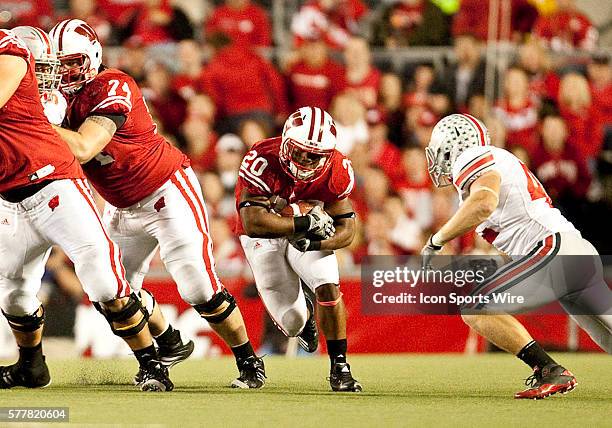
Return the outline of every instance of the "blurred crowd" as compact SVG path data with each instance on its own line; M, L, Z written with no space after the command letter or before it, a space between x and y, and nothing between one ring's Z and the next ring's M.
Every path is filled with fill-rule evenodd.
M222 275L248 275L249 270L232 228L236 219L233 191L242 157L255 142L277 134L289 112L306 104L328 109L338 124L338 149L351 158L358 183L352 199L360 220L356 239L350 247L337 253L343 270L350 271L367 255L418 253L429 233L438 229L455 210L458 202L453 188L434 189L428 175L424 149L437 119L454 112L468 112L488 125L493 145L511 150L538 176L557 205L604 254L612 249L604 233L612 205L612 73L609 57L597 46L598 31L573 0L503 0L497 25L487 26L490 2L485 0L404 0L396 1L314 0L299 2L298 11L283 22L284 37L273 37L272 1L232 0L221 1L117 0L0 0L0 21L6 27L27 24L49 29L58 18L73 17L84 19L95 28L106 49L106 64L126 71L138 81L161 133L188 155L201 181L209 212L218 268ZM485 98L486 72L484 50L486 38L506 39L514 48L507 64L493 73L494 102ZM450 46L451 53L442 68L430 61L404 61L399 69L388 56L412 46ZM491 251L487 243L470 234L452 243L447 251L466 253ZM386 55L372 55L372 49L384 50ZM572 51L588 54L573 57Z

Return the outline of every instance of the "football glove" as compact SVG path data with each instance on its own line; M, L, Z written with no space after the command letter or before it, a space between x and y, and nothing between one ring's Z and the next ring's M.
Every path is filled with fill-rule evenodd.
M323 208L319 206L315 206L305 215L309 220L308 229L305 231L323 239L329 239L334 235L335 231L333 218L323 210Z
M50 123L56 125L60 126L65 118L67 106L67 101L61 92L57 90L50 92L43 92L41 95L41 102L43 106L45 115Z
M442 249L444 245L438 245L433 242L433 235L431 235L428 240L427 244L423 248L421 251L422 259L422 267L425 269L432 269L431 261L432 257L438 254Z
M319 251L322 243L318 240L310 238L305 235L300 234L290 238L289 239L290 244L300 252L313 251Z

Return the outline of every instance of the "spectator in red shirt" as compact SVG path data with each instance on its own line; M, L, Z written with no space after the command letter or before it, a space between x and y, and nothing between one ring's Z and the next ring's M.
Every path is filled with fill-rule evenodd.
M601 119L602 131L608 138L612 138L612 69L610 66L608 56L596 56L587 68L593 103L594 107L599 113Z
M536 40L532 40L521 45L519 49L519 64L527 74L529 79L529 93L536 96L541 100L549 99L556 101L558 96L560 78L550 65L550 60L545 50Z
M566 122L570 131L569 132L568 144L583 158L589 160L595 159L599 154L602 145L601 124L599 117L599 113L593 105L589 86L588 82L584 76L573 73L568 73L561 80L559 94L559 108L561 115Z
M184 143L184 151L190 159L192 166L196 172L201 172L214 170L216 159L216 146L217 136L212 127L215 114L215 107L211 99L207 95L198 94L190 98L187 107L187 116L181 127L181 131Z
M80 19L88 23L95 31L102 45L106 45L109 41L112 31L111 25L105 15L104 11L99 8L96 0L69 0L69 14L61 19L73 18Z
M180 127L186 116L186 106L185 101L171 88L171 75L168 69L162 63L156 63L149 66L146 71L146 75L145 88L143 88L143 92L149 104L156 112L160 120L165 131L175 136L179 134Z
M128 26L130 22L134 17L143 1L144 0L97 0L98 6L113 24L115 26L123 28Z
M411 146L402 151L402 160L401 165L405 178L401 185L400 194L406 209L410 217L416 221L422 229L429 229L432 219L432 183L428 171L426 158L424 150L420 147Z
M408 90L403 97L403 105L407 108L414 106L427 106L429 103L430 89L435 79L435 73L431 64L420 64L415 68L412 81L409 86Z
M495 39L512 40L517 41L521 39L523 34L530 33L532 28L538 17L538 10L527 0L505 0L498 2L501 6L499 12L499 17ZM474 34L478 39L483 41L488 39L489 28L488 24L489 20L489 9L491 2L490 0L461 0L460 9L453 19L452 32L453 36L468 33ZM511 22L508 34L501 34L502 29L505 28L504 20L509 12Z
M379 168L387 175L392 188L398 190L401 184L405 179L404 171L399 166L402 161L401 151L394 145L389 142L387 138L388 130L385 121L385 113L379 108L370 109L366 114L366 118L368 125L368 140L367 149L370 159L370 164Z
M200 78L203 71L202 58L202 49L199 43L194 40L189 39L178 42L177 49L178 72L173 76L172 87L183 99L188 100L198 92L200 83Z
M380 21L374 25L374 44L390 48L412 46L432 46L449 44L449 18L431 0L401 0L393 3L384 10Z
M345 72L344 67L329 57L327 46L323 39L306 39L298 49L299 61L290 67L287 73L288 90L292 111L304 106L313 106L328 110L332 100L343 88L342 84Z
M361 0L312 0L304 4L299 11L293 18L291 25L291 29L295 37L296 46L299 46L303 40L317 36L323 37L327 44L334 49L343 49L348 41L351 34L356 34L358 31L358 22L367 12L367 8Z
M50 29L53 25L53 10L52 1L48 0L0 0L0 28L11 28L24 25L40 27L46 30Z
M575 5L575 0L557 0L558 10L550 15L540 17L536 22L533 30L535 35L556 51L571 50L577 48L589 50L593 50L596 46L598 35L598 31L591 23L588 17L579 11Z
M380 71L371 64L371 55L368 43L363 37L352 37L345 47L344 54L346 69L344 77L344 90L351 92L359 99L366 108L374 108L378 102L378 94L380 89L381 75Z
M276 120L283 121L288 113L288 109L283 78L277 71L272 64L255 53L251 49L240 44L230 43L230 39L226 36L221 34L214 37L213 45L216 46L216 52L202 74L202 90L211 97L217 107L218 119L223 121L223 131L236 133L243 121L251 119L260 120L273 128Z
M168 28L173 18L173 12L169 0L144 0L137 10L135 17L133 33L130 38L140 41L146 45L169 42L173 40L171 33Z
M226 0L223 5L216 7L205 25L205 33L210 34L221 32L226 34L235 42L244 44L253 47L270 46L272 42L271 37L271 26L266 11L262 8L249 0Z
M569 199L585 197L590 183L590 175L584 161L567 144L568 131L565 123L559 115L550 115L543 118L541 134L543 143L533 161L534 171L554 201L562 204Z
M131 41L127 41L123 46L123 54L118 59L118 68L130 75L139 85L143 84L145 77L145 65L148 59L146 49L142 43L132 39Z
M538 122L538 110L539 106L537 102L531 99L529 91L529 82L526 74L522 69L515 67L511 67L506 72L504 84L504 96L497 103L493 110L494 115L503 122L507 131L506 140L508 147L521 146L525 148L529 154L533 154L538 144L537 132Z

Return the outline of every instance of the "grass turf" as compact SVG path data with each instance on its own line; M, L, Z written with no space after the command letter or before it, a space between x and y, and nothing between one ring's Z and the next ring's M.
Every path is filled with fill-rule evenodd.
M354 374L365 386L362 394L335 394L330 392L326 379L328 364L326 357L288 359L272 357L265 358L268 380L265 388L257 391L234 390L226 387L236 372L231 358L186 362L172 369L172 377L177 389L170 393L143 393L126 383L135 372L135 363L131 361L49 360L53 383L49 388L38 390L14 389L0 391L0 406L69 406L71 424L111 424L122 425L231 427L236 426L347 426L351 427L366 426L518 426L612 426L612 357L600 354L558 354L556 359L572 370L578 379L578 387L568 395L556 395L541 401L512 399L512 394L522 387L521 380L530 374L528 369L517 360L507 355L494 354L471 357L439 355L351 356L351 362Z

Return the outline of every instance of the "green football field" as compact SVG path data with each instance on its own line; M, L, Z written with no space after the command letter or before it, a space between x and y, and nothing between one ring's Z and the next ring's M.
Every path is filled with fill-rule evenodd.
M235 374L233 360L228 358L185 362L172 370L172 377L177 389L169 393L143 393L124 383L135 372L135 363L131 361L49 360L54 384L43 390L14 389L0 392L0 407L21 406L55 406L70 407L70 423L79 426L102 424L122 425L223 427L244 426L279 427L304 426L323 428L339 427L452 426L580 426L585 427L612 426L612 357L600 354L556 354L557 360L572 370L578 379L578 387L568 395L558 395L539 401L513 399L511 394L522 387L522 380L530 374L528 369L514 357L498 354L471 357L451 355L355 356L350 359L355 376L363 383L364 392L360 394L331 394L326 378L329 362L323 357L289 359L266 357L268 381L264 389L256 391L233 390L226 386Z

